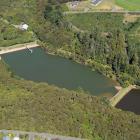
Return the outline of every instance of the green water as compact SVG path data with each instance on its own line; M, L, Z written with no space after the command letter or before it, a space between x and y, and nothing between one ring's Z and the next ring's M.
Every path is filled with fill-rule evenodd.
M99 95L103 93L110 93L115 94L116 92L113 81L100 74L96 71L93 71L89 68L85 66L76 63L70 60L57 56L50 55L45 53L41 48L34 48L32 53L29 52L29 50L24 50L16 52L5 54L2 57L5 61L11 68L14 73L23 78L28 80L32 80L38 82L46 82L52 85L56 85L56 86L65 88L70 89L77 89L81 88L84 90L89 92L94 95Z

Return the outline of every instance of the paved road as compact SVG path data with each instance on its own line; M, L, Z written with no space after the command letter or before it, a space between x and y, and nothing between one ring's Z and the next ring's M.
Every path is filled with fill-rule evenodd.
M91 13L122 13L135 14L140 14L140 11L105 11L100 10L96 11L67 11L62 14L66 15L73 14L78 14Z
M28 49L36 47L39 47L39 43L38 45L36 41L34 42L27 43L21 44L17 44L12 46L6 47L0 47L0 55L3 54L17 51L21 50Z
M47 133L43 133L33 132L20 131L16 130L0 130L0 133L7 134L13 134L17 136L21 136L28 135L29 139L30 140L35 140L34 137L36 136L42 139L43 140L47 140L45 139L50 140L81 140L83 139L73 137L69 137L65 136L55 135Z

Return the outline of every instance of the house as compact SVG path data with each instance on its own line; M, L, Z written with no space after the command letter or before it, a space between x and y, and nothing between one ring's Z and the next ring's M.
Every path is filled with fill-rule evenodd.
M91 0L91 3L95 6L99 5L103 0Z
M27 24L21 23L23 24L19 25L19 29L23 30L27 30L29 26Z
M74 8L78 6L79 2L80 1L74 1L72 2L71 3L71 7Z

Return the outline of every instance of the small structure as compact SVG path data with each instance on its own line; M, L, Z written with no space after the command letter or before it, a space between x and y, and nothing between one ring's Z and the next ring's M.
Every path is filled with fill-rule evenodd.
M20 138L18 137L14 137L13 140L20 140Z
M33 50L31 48L25 47L31 52L29 53L33 53Z
M19 29L24 30L26 30L30 27L26 24L23 23L19 25Z
M80 1L73 1L72 3L71 1L71 6L72 8L76 8L78 6L79 2Z
M91 3L95 6L99 5L103 0L91 0Z

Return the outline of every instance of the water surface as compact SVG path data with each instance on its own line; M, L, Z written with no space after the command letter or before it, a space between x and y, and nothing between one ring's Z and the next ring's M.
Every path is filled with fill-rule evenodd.
M5 54L2 56L5 61L11 68L14 73L23 78L28 80L32 80L38 82L46 82L50 84L56 85L56 86L65 88L70 89L76 89L81 88L89 92L94 95L100 95L98 94L108 93L115 94L116 92L115 88L114 87L115 83L110 79L102 75L96 71L93 71L89 68L83 65L79 64L67 59L57 56L50 55L45 53L41 48L35 48L34 47L32 55L28 50L23 50L16 52Z
M126 111L131 111L139 115L140 115L140 89L136 89L138 90L133 90L128 93L116 106L116 107Z

